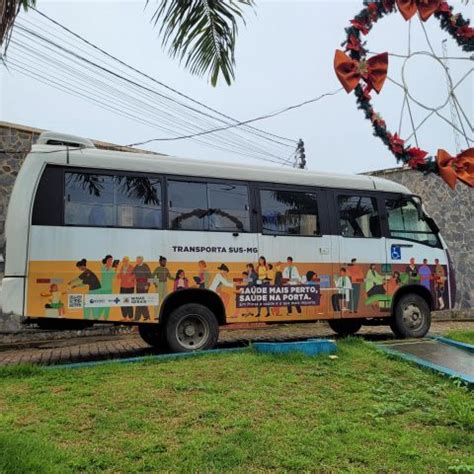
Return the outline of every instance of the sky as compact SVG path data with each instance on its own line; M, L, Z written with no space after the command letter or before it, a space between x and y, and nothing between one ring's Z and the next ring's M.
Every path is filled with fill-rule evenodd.
M236 48L236 81L229 87L223 81L213 88L204 77L193 76L162 49L157 29L151 23L154 0L144 9L145 1L62 1L38 0L37 8L124 61L188 95L238 119L243 120L269 113L337 89L341 87L334 73L333 64L334 53L344 39L344 29L363 4L358 1L257 1L256 11L248 10L246 26L241 26ZM273 133L304 141L309 169L315 171L355 173L398 166L393 156L372 133L371 125L356 107L354 94L341 93L254 125ZM139 124L13 72L2 69L0 75L0 120L122 144L132 143L167 134L150 126ZM413 121L417 124L435 107L446 102L448 91L445 70L433 56L417 54L407 59L390 57L389 76L399 82L405 81L412 97L428 108L412 106ZM367 38L370 51L408 54L408 23L396 12L377 23ZM171 155L192 158L258 164L263 163L210 148L190 140L150 144L146 148ZM434 154L439 147L456 154L453 127L432 115L417 133L419 147ZM387 80L379 96L374 97L374 105L393 132L398 131L404 91ZM426 24L428 36L437 55L441 56L441 41L447 37L448 57L468 57L440 27L434 16ZM470 123L474 123L474 72L455 91ZM418 19L411 23L411 51L430 51ZM449 60L450 75L455 82L474 67L473 60ZM474 18L474 1L469 7L459 2L450 3L467 18ZM405 112L402 127L402 138L412 134L409 116ZM448 105L439 111L450 119L450 110ZM34 12L20 16L34 21ZM465 149L469 143L463 138L460 145ZM472 140L474 132L468 130L468 135ZM416 146L414 136L408 142Z

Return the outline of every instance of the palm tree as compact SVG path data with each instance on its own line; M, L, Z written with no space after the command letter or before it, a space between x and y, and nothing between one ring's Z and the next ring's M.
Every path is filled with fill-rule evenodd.
M36 0L0 0L0 48L4 47L6 49L15 20L22 7L23 7L25 11L31 6L36 5Z
M216 85L220 74L229 85L234 78L235 58L234 54L239 21L245 24L244 12L245 8L254 8L254 0L153 0L158 4L152 16L152 21L155 26L159 25L159 29L163 45L172 57L178 59L191 73L202 76L207 73L212 85ZM35 6L37 0L0 0L0 47L5 49L16 17L22 7L26 10L31 6ZM467 5L472 0L461 0ZM152 0L145 0L148 7Z
M215 86L221 73L226 82L230 85L234 77L235 56L234 55L236 38L238 31L238 21L245 23L243 12L244 7L254 7L254 0L158 0L158 5L152 17L152 21L155 26L159 24L159 31L162 38L163 46L168 48L171 57L176 58L192 73L201 76L208 73L211 84ZM146 0L148 6L151 0Z

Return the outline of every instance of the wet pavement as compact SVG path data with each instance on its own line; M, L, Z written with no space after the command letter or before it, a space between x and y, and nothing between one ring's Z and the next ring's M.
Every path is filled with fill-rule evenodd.
M387 342L379 345L386 347L393 351L417 357L430 364L445 368L454 373L464 375L474 379L474 353L467 350L444 343L434 339L424 339L420 340L398 341Z

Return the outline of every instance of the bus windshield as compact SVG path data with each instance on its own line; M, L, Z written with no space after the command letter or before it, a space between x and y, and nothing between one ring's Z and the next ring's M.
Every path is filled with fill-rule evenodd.
M435 247L441 247L436 227L432 223L432 219L425 215L421 208L421 202L416 202L414 198L404 197L400 199L386 199L385 204L387 214L390 236L393 237L411 240Z

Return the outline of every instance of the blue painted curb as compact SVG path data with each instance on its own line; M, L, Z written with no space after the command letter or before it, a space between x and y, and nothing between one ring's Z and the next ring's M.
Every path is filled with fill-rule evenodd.
M458 341L441 336L433 336L430 338L446 344L459 348L466 350L470 352L474 352L474 345Z
M276 354L301 353L310 356L315 356L321 354L329 354L337 351L337 347L335 343L324 339L311 339L306 341L288 342L267 342L255 343L251 346L258 352Z
M219 349L190 352L143 356L119 359L111 359L96 361L82 362L67 364L60 364L42 367L46 369L73 369L93 367L102 365L115 364L136 363L156 360L157 361L162 361L189 358L198 356L240 352L248 351L249 347L243 347L239 348Z
M460 379L470 385L474 385L474 377L464 374L456 372L450 369L427 361L423 359L413 355L399 352L383 346L384 345L375 344L378 348L389 354L401 359L409 361L433 371L438 372L447 376Z

